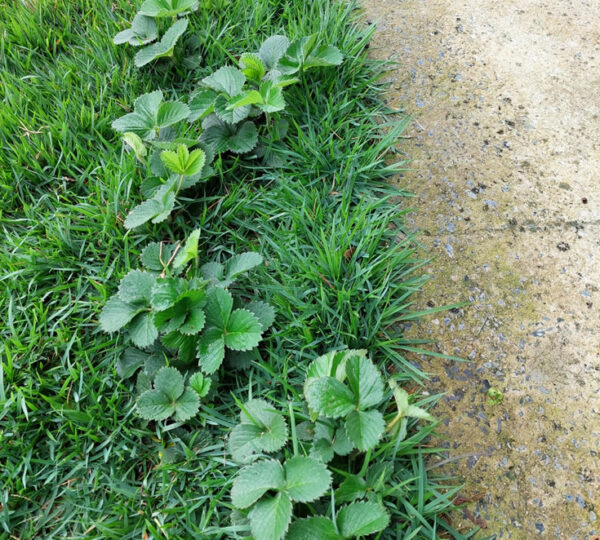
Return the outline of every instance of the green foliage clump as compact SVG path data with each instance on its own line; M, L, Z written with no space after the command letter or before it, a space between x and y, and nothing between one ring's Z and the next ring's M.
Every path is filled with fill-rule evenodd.
M240 276L262 263L263 259L259 254L250 252L235 255L224 263L209 262L199 265L198 245L200 230L195 230L189 237L182 248L177 244L151 243L143 251L141 257L144 270L132 270L121 279L118 292L109 299L100 314L100 325L105 332L127 331L128 338L137 348L149 350L148 354L130 349L126 350L118 368L126 376L132 376L137 369L146 366L138 378L138 388L144 390L137 403L138 412L146 419L162 420L172 415L179 421L187 420L199 410L198 398L207 394L211 380L204 380L202 373L192 372L199 367L205 375L212 375L218 370L228 353L235 352L237 362L253 358L258 345L274 319L274 310L267 304L258 300L244 304L228 290ZM188 386L184 388L184 376L174 367L156 369L161 365L165 365L168 359L191 376Z
M290 43L287 37L278 35L269 37L261 46L257 54L245 53L240 57L239 68L225 65L201 80L203 90L191 96L188 104L177 100L163 101L163 91L157 90L140 96L134 102L134 111L113 121L112 127L123 134L124 142L132 148L137 158L146 168L148 176L140 188L147 199L131 210L125 221L126 228L136 228L148 222L159 223L168 218L175 206L177 196L182 189L188 189L210 178L215 172L211 165L213 159L223 153L246 154L254 150L257 155L269 160L269 147L286 137L288 122L281 116L272 117L274 113L282 113L286 105L282 89L300 80L292 75L311 68L339 65L343 58L339 50L332 46L317 47L317 35L312 35ZM263 114L265 119L261 134L256 122ZM162 11L151 11L162 14L172 4L165 0ZM186 2L177 8L189 9ZM265 141L259 146L260 137Z

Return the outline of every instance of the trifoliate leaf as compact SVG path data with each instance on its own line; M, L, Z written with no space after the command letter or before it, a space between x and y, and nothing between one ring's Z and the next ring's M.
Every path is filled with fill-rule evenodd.
M199 399L197 394L189 388L184 388L183 377L176 368L164 367L157 372L155 379L155 386L154 390L148 390L141 395L137 402L138 412L143 418L154 420L162 420L174 414L177 421L184 421L195 415L199 409Z
M224 66L219 69L209 76L204 78L202 82L205 86L214 90L220 93L224 93L231 97L238 95L241 91L246 79L245 75L239 69L229 66Z
M177 369L170 367L163 367L156 373L154 384L156 390L160 391L173 401L183 394L184 388L184 380L182 375Z
M341 64L343 60L343 56L337 47L323 45L314 50L304 62L303 65L303 69L306 70L316 67L327 67Z
M156 59L172 55L173 50L177 41L187 28L188 20L184 18L176 21L165 33L159 42L147 46L138 51L134 58L135 67L142 67L147 64Z
M200 229L196 229L189 235L183 248L178 253L173 263L173 268L178 268L188 263L189 261L194 260L198 257L198 246L200 234Z
M185 170L185 166L189 153L185 145L180 145L185 153L183 163L180 163L178 152L171 151L167 150L163 150L160 155L161 160L166 168L172 172L176 174L184 174Z
M189 103L190 114L188 120L191 122L202 119L210 114L214 111L214 104L218 94L211 90L205 90L194 95L191 99Z
M161 159L164 165L175 174L186 176L193 176L201 172L205 163L205 153L200 149L194 150L190 153L186 145L180 144L177 148L177 152L166 150L161 153Z
M250 521L252 533L255 540L281 540L285 534L291 521L292 509L292 505L288 496L283 493L279 493L273 497L268 497L260 500L252 509L248 515Z
M257 145L258 139L258 133L255 124L251 121L246 121L243 124L232 126L226 124L214 125L205 130L199 138L204 143L216 153L221 153L227 151L231 151L235 153L246 153L250 151Z
M155 20L142 14L138 13L133 19L131 28L129 28L117 34L113 39L113 43L117 44L128 43L133 46L139 46L144 45L153 41L158 37L157 25Z
M139 9L139 13L147 16L156 18L165 17L173 17L186 11L192 11L198 9L198 0L145 0Z
M190 152L185 169L185 176L194 176L201 173L204 168L206 161L206 154L200 148L196 148Z
M304 393L310 408L315 411L324 416L336 418L345 416L355 409L354 396L350 390L341 382L331 377L315 378L307 379L304 386Z
M344 538L353 538L360 537L376 533L383 530L388 526L390 519L389 515L385 509L377 503L371 502L357 502L344 507L340 509L337 515L337 520L338 529Z
M241 351L246 351L252 349L260 342L262 335L262 327L259 321L250 311L243 309L236 309L230 316L224 334L224 344L231 349Z
M329 489L331 482L331 476L326 466L322 463L314 459L300 456L296 456L286 461L284 468L286 481L285 488L291 499L298 502L310 502L315 500L322 496Z
M263 263L263 257L259 254L255 252L246 252L236 255L235 255L228 260L225 265L225 273L226 279L231 281L241 274L246 272Z
M205 377L202 373L198 372L190 376L189 383L190 387L197 393L200 398L205 397L208 393L210 389L211 385L211 378Z
M263 496L269 490L279 490L284 486L285 482L284 471L282 466L278 461L272 460L255 463L241 470L234 480L231 492L231 497L233 505L241 509L248 508Z
M116 371L119 376L124 379L130 378L136 371L144 365L149 356L147 353L131 347L128 347L119 358L116 364Z
M207 374L212 374L219 368L223 361L225 354L225 345L221 330L217 329L212 329L204 332L198 346L198 363L203 372Z
M265 65L269 70L274 68L285 53L290 43L287 37L279 35L275 35L268 38L261 46L259 51L259 55Z
M367 485L364 479L356 475L347 476L335 492L335 497L336 503L351 502L366 495L367 489Z
M306 518L297 520L291 524L285 540L343 540L343 537L336 532L333 522L328 518L321 516Z
M347 359L346 368L347 382L355 397L355 403L358 409L363 410L376 406L382 401L384 388L382 379L379 371L372 361L365 357L355 357Z
M385 423L382 415L378 410L362 411L353 410L346 418L346 431L349 438L359 450L365 451L374 447L380 439L385 427Z
M126 144L133 150L135 155L138 160L143 162L147 154L147 149L142 140L136 133L130 132L125 132L122 138L125 144Z
M258 83L260 82L266 73L266 67L258 54L245 53L240 56L240 65L244 74L248 80Z
M132 341L137 347L144 348L153 344L158 336L158 330L154 324L153 315L151 312L143 312L134 317L129 326L129 334Z
M260 301L253 301L245 307L256 316L260 323L262 327L262 331L264 332L271 327L275 319L275 312L274 308L270 305L264 302Z
M101 328L105 332L115 332L129 323L140 311L140 306L132 305L122 301L116 294L108 300L101 313L99 319Z
M121 300L128 303L141 303L146 305L150 303L153 288L156 281L156 275L149 272L137 270L133 270L124 276L120 283L118 293Z

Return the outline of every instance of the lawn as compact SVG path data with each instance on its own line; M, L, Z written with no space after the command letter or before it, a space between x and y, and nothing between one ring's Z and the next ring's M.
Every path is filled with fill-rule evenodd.
M383 105L382 66L366 57L371 28L363 24L355 4L322 0L307 2L268 0L207 1L188 19L194 60L182 60L189 51L136 68L133 47L113 44L112 37L131 21L137 7L126 1L23 0L0 4L1 49L0 168L0 216L3 240L0 245L0 335L0 537L14 538L246 538L251 534L245 514L229 496L241 464L230 455L229 434L240 418L240 405L253 397L268 400L289 428L289 440L271 456L286 461L315 451L299 431L312 419L302 392L308 364L330 350L366 349L386 380L395 381L411 392L410 403L425 409L436 401L415 394L425 376L413 358L426 345L403 338L402 323L422 315L411 310L411 297L425 281L421 271L425 263L404 223L410 195L386 182L404 166L400 140L408 119ZM141 379L123 377L123 353L131 348L126 332L103 333L98 320L125 275L139 267L142 250L151 242L175 243L199 228L198 259L220 263L241 252L258 252L264 261L230 288L240 307L257 298L275 307L275 322L253 354L220 366L212 375L211 390L192 419L184 421L142 419L136 400ZM307 71L285 93L288 136L269 147L269 154L217 152L211 178L183 191L168 219L131 229L124 227L129 212L143 201L146 170L110 123L133 110L134 101L142 94L162 89L166 99L186 102L204 78L276 34L294 38L314 34L343 53L342 64ZM456 490L447 479L427 476L427 455L435 452L434 423L414 418L407 422L407 434L385 435L376 447L336 457L329 465L334 484L319 501L295 505L294 516L331 515L335 499L376 504L391 518L379 538L467 538L470 534L454 531L447 517ZM350 477L365 487L344 499L338 489ZM179 136L198 139L203 129L191 122ZM393 414L392 389L386 385L383 415Z

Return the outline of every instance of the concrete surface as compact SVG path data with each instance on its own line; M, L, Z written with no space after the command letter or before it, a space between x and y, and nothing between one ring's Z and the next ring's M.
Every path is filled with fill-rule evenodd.
M478 537L592 539L600 535L600 152L600 0L364 0L365 18L378 27L371 50L375 57L393 59L400 64L390 74L389 104L407 109L416 119L401 149L413 158L412 169L397 180L419 195L413 226L424 231L422 242L436 259L429 265L431 279L419 301L424 308L470 300L470 306L439 314L407 329L409 335L436 339L438 351L468 359L466 363L415 358L432 376L428 392L448 392L435 412L446 420L443 430L449 445L447 462L435 470L456 473L467 483L462 496L473 499L453 523L467 527L474 522L486 527ZM489 404L488 388L501 391L503 403Z

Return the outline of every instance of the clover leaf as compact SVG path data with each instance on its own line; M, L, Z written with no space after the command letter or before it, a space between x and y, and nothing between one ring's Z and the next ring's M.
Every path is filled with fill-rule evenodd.
M149 420L163 420L173 415L176 421L184 421L194 416L199 411L199 398L197 393L189 387L185 388L183 377L176 368L164 367L157 372L154 383L154 388L144 391L137 401L138 414L143 418Z

